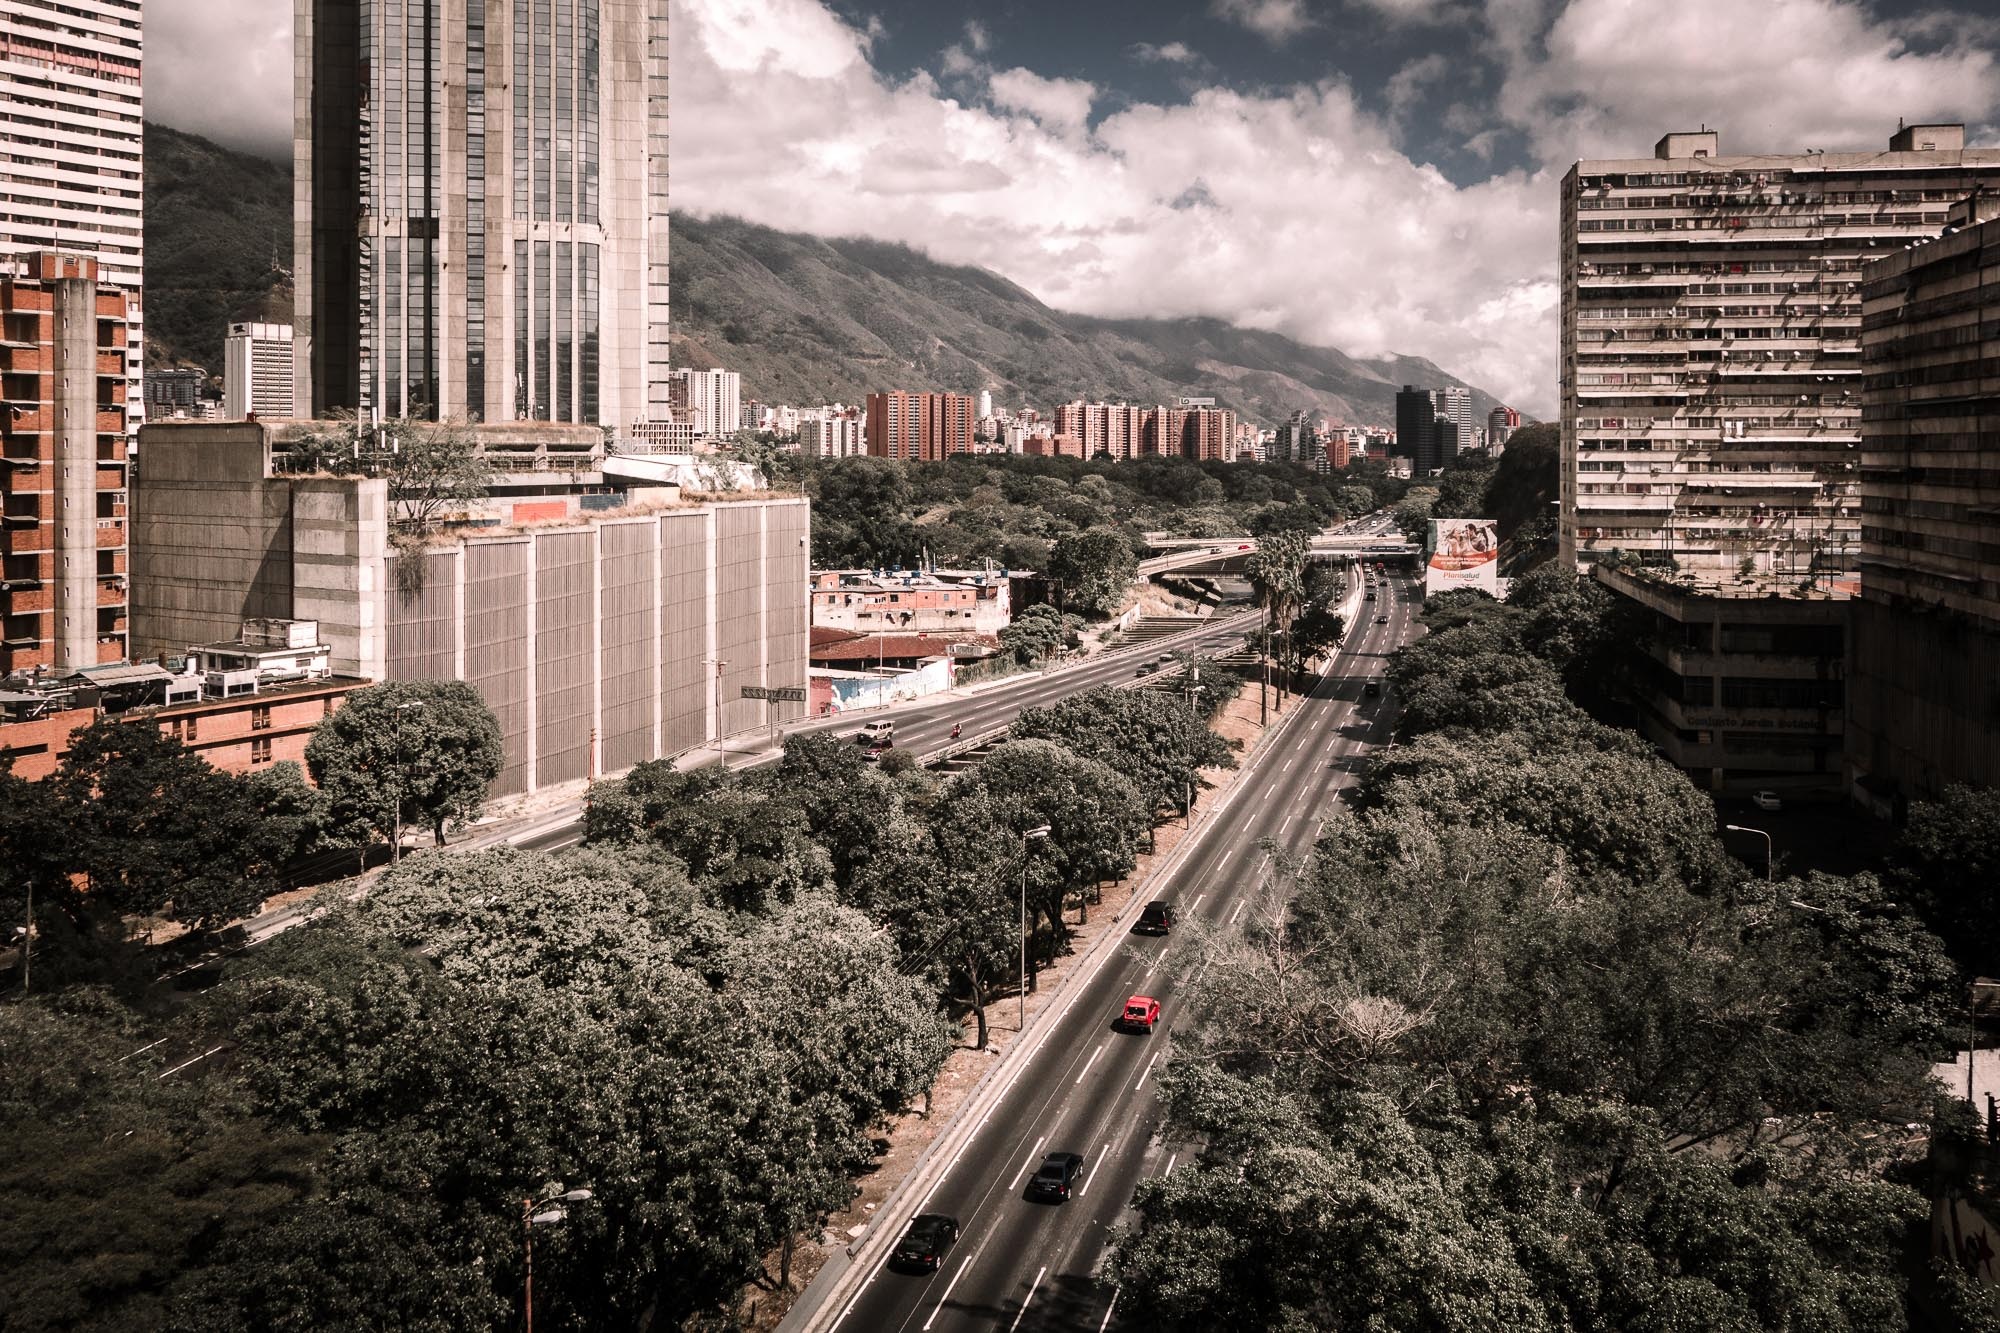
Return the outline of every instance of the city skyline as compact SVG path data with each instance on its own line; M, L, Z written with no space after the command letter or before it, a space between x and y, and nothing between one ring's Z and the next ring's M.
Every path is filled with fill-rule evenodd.
M1110 5L1072 14L1036 0L990 15L965 7L778 0L675 0L672 50L676 131L673 206L826 235L864 235L914 244L943 260L989 266L1062 309L1116 316L1209 315L1360 355L1417 354L1544 419L1556 405L1557 182L1577 157L1639 155L1666 130L1718 126L1731 152L1872 147L1883 115L1966 123L1969 144L1993 144L2000 119L2000 65L1980 24L1945 11L1828 0L1684 7L1682 20L1704 38L1659 50L1644 7L1618 0L1473 5L1406 0L1228 0L1167 6ZM148 101L157 120L274 153L289 124L290 19L236 2L156 8ZM198 76L211 42L241 50L242 95L219 107Z

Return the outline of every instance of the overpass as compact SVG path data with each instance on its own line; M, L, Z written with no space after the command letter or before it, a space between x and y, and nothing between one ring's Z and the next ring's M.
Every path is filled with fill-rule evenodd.
M1140 578L1170 572L1239 572L1247 558L1259 548L1257 538L1174 538L1149 535L1148 546L1156 553L1137 564ZM1310 558L1320 561L1342 561L1353 559L1375 562L1413 560L1421 554L1419 546L1399 536L1372 534L1347 534L1325 531L1315 534L1310 543Z

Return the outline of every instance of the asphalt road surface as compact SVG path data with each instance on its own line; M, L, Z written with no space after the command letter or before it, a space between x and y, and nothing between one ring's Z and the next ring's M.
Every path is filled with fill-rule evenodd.
M963 1234L934 1275L913 1275L878 1267L831 1326L847 1333L951 1333L958 1330L1103 1330L1121 1326L1115 1291L1103 1274L1112 1227L1133 1221L1130 1198L1140 1178L1167 1173L1193 1146L1162 1141L1155 1081L1177 1019L1175 983L1159 963L1171 940L1134 936L1093 974L1073 977L1065 988L1065 1011L1026 1058L918 1211L956 1215ZM1293 700L1282 728L1238 781L1246 786L1208 824L1160 897L1176 903L1181 917L1232 925L1252 907L1266 867L1265 839L1296 856L1307 851L1338 788L1352 782L1361 755L1388 738L1394 705L1388 693L1366 698L1364 682L1383 673L1390 652L1415 635L1419 599L1402 576L1376 581L1377 600L1361 602L1355 633L1305 701ZM1061 1204L1030 1203L1022 1194L1027 1179L1046 1152L1081 1152L1087 1168L1072 1198ZM1147 993L1163 1001L1161 1023L1151 1036L1118 1031L1113 1024L1128 994Z

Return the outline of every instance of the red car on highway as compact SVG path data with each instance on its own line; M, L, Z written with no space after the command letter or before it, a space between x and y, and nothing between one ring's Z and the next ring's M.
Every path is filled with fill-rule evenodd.
M1120 1018L1121 1025L1129 1030L1142 1030L1150 1035L1159 1019L1160 1003L1156 998L1142 995L1134 995L1128 998Z

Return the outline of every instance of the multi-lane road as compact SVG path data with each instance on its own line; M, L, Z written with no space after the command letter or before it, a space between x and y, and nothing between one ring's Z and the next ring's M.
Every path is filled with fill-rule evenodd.
M1020 712L1096 686L1130 682L1137 667L1168 651L1190 651L1207 656L1236 646L1255 625L1255 617L1241 614L1243 608L1226 606L1216 613L1216 624L1157 641L1136 652L1115 652L1056 670L1010 678L987 689L920 702L884 712L791 724L785 728L786 734L828 729L844 734L879 716L895 721L895 745L924 755L949 745L953 726L959 726L967 738L1005 728ZM554 850L574 844L581 838L581 814L577 814L509 842L533 850ZM737 737L730 742L737 747L756 743L750 737ZM732 749L730 763L745 763Z
M934 1275L908 1275L882 1265L883 1246L864 1245L862 1266L833 1275L787 1326L858 1333L951 1333L956 1330L1102 1330L1121 1327L1115 1289L1104 1274L1112 1228L1130 1220L1130 1198L1140 1178L1169 1172L1193 1146L1162 1140L1155 1082L1177 1020L1177 980L1161 962L1172 940L1135 937L1065 985L1055 1019L1037 1026L992 1100L969 1111L981 1117L941 1170L923 1177L924 1197L892 1197L875 1226L896 1229L910 1212L940 1212L958 1217L963 1235ZM1387 738L1393 719L1390 691L1366 695L1365 683L1381 677L1389 655L1415 633L1416 603L1402 577L1375 580L1376 600L1362 602L1346 647L1266 740L1223 803L1195 833L1185 857L1153 896L1176 902L1181 916L1228 927L1252 908L1264 878L1266 840L1292 856L1307 851L1337 790L1351 781L1361 755ZM1046 1152L1083 1153L1087 1168L1073 1196L1061 1205L1030 1202L1022 1194L1028 1176ZM1160 1025L1151 1036L1118 1031L1113 1020L1130 994L1152 994L1164 1003Z

